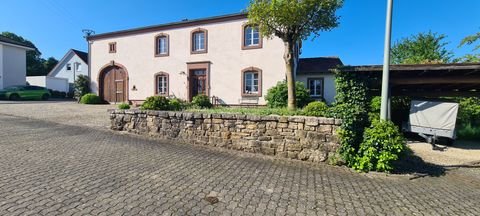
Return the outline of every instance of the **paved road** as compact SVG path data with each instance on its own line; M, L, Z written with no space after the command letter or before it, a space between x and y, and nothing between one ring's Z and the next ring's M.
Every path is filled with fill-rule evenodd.
M116 105L85 105L72 101L57 101L53 100L49 101L4 101L0 100L0 114L24 117L69 125L78 126L77 125L107 130L110 124L107 110L116 108Z
M359 174L343 168L308 164L283 160L272 160L235 152L219 151L193 146L158 142L87 127L80 127L0 114L0 215L208 215L377 215L478 215L480 211L480 179L473 177L479 172L461 169L450 171L444 176L419 178L413 181L404 176L390 176L371 174ZM214 205L204 200L206 196L217 197L220 201Z

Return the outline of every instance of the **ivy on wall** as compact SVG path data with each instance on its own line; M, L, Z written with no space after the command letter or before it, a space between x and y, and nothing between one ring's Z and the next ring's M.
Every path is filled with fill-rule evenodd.
M368 93L367 77L359 73L343 72L339 70L335 70L336 78L336 89L337 93L335 98L336 100L332 112L333 117L342 119L343 123L338 132L341 147L339 152L346 163L350 167L354 166L356 159L356 155L359 149L363 139L363 135L365 128L369 126L369 122L368 113L371 97Z

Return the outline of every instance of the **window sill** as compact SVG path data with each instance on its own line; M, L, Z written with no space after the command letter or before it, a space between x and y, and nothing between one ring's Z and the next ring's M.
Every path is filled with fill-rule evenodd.
M246 50L259 49L263 48L262 45L254 45L252 46L242 46L242 50Z
M155 54L155 57L167 57L170 55L167 53L165 54Z
M242 97L261 97L261 94L259 93L250 94L242 93Z
M207 50L201 50L197 51L191 51L191 54L202 54L207 53Z

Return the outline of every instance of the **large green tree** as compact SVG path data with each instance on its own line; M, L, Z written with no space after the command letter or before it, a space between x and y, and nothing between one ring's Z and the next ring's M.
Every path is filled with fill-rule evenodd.
M472 45L479 41L480 41L480 32L477 33L466 37L461 41L459 47L467 45ZM458 61L466 63L475 63L480 62L480 54L468 54L458 59ZM480 42L478 45L474 46L473 51L480 49Z
M43 64L44 68L46 72L47 73L48 73L58 64L58 60L53 57L50 57L44 61Z
M426 33L420 33L407 38L403 38L395 43L391 50L391 64L418 64L441 63L448 63L452 61L452 52L446 49L446 45L449 43L445 42L446 35L428 32Z
M471 45L478 41L480 41L480 32L475 33L477 34L470 35L464 38L461 42L460 46L467 45ZM474 47L474 50L476 50L480 49L480 44L479 44Z
M296 109L295 81L294 74L296 70L295 60L298 56L299 43L312 35L317 36L323 31L328 31L338 26L339 16L336 15L336 11L343 5L343 0L251 0L248 12L249 23L253 25L258 25L261 34L267 38L278 37L282 39L284 43L285 51L284 58L286 66L286 74L288 89L288 108L292 110Z
M27 51L26 55L27 63L27 76L42 76L48 74L50 71L58 62L55 58L51 57L47 60L43 59L41 56L42 54L36 47L32 42L20 36L10 32L2 32L1 35L15 41L29 45L35 48L35 50Z

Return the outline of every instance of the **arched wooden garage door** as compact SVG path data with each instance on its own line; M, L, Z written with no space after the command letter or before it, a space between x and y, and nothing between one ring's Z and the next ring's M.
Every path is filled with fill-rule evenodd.
M102 70L99 81L100 85L99 93L102 98L106 101L111 103L122 102L126 102L127 100L128 89L127 84L128 76L126 70L118 66L110 66Z

